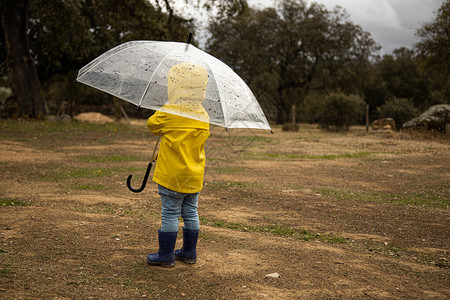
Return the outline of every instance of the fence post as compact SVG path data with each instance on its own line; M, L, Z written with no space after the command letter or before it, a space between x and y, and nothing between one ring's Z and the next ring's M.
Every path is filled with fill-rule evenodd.
M296 130L296 106L294 103L292 106L292 131L295 132Z
M369 104L366 104L366 133L370 132L369 131Z

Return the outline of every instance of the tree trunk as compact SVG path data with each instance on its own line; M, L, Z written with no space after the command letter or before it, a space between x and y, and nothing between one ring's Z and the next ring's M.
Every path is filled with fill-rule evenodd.
M276 103L277 110L277 114L276 123L279 124L284 124L286 121L286 108L284 103L283 94L283 88L280 83L277 89L278 95L278 99Z
M296 105L294 104L293 103L291 111L292 115L292 131L295 132L297 131L296 128L297 127L296 122Z
M27 37L27 18L26 14L29 2L29 0L4 0L1 11L2 25L4 32L7 60L7 64L10 70L14 84L14 89L18 104L18 114L20 117L41 118L45 116L45 107L40 92L40 82L38 78L36 68L34 63L30 56Z

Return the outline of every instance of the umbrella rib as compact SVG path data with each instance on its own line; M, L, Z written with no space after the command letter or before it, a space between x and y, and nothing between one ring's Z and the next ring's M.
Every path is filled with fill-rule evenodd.
M160 61L158 65L155 69L145 89L137 106L138 106L138 109L141 105L144 97L145 96L156 73L161 66L162 64L167 58L169 56L174 52L180 49L177 49L179 48L175 49L170 52Z
M217 90L219 95L220 103L221 106L224 119L224 124L227 131L228 129L228 121L226 116L226 112L223 99L222 97L221 90L219 87L219 85L211 69L211 74L214 78L215 86L216 84Z

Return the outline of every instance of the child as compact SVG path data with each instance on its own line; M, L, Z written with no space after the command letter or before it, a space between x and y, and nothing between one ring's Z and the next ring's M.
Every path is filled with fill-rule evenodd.
M199 231L199 219L197 210L199 193L202 189L205 163L205 154L204 147L206 139L210 136L209 130L208 115L201 104L205 97L206 87L208 80L208 73L203 67L189 63L180 63L170 68L168 75L168 103L148 119L147 126L154 135L161 135L161 143L153 179L157 183L162 204L161 217L161 227L158 231L159 243L159 252L147 255L147 264L165 267L175 267L175 259L182 260L186 263L196 263L196 248ZM184 221L183 234L183 245L181 249L174 251L178 229L178 221L180 214ZM166 112L177 112L182 115L193 116L197 119L188 118Z

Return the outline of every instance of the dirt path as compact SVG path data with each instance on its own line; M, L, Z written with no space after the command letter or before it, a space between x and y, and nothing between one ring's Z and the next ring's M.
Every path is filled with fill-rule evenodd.
M139 185L154 143L141 120L133 125L117 124L90 125L81 123L61 124L38 122L0 121L0 297L7 299L138 299L390 299L446 299L450 298L449 265L450 140L444 136L421 138L402 133L364 135L362 127L345 134L326 133L304 124L298 133L285 133L276 128L274 135L259 132L233 131L227 134L215 127L207 146L208 162L204 189L200 197L201 231L198 248L199 257L196 265L177 264L173 270L145 265L145 255L156 250L160 203L155 184L151 182L142 194L133 194L126 189L125 180L129 173L135 174L134 183ZM278 278L266 277L273 273L279 274Z

